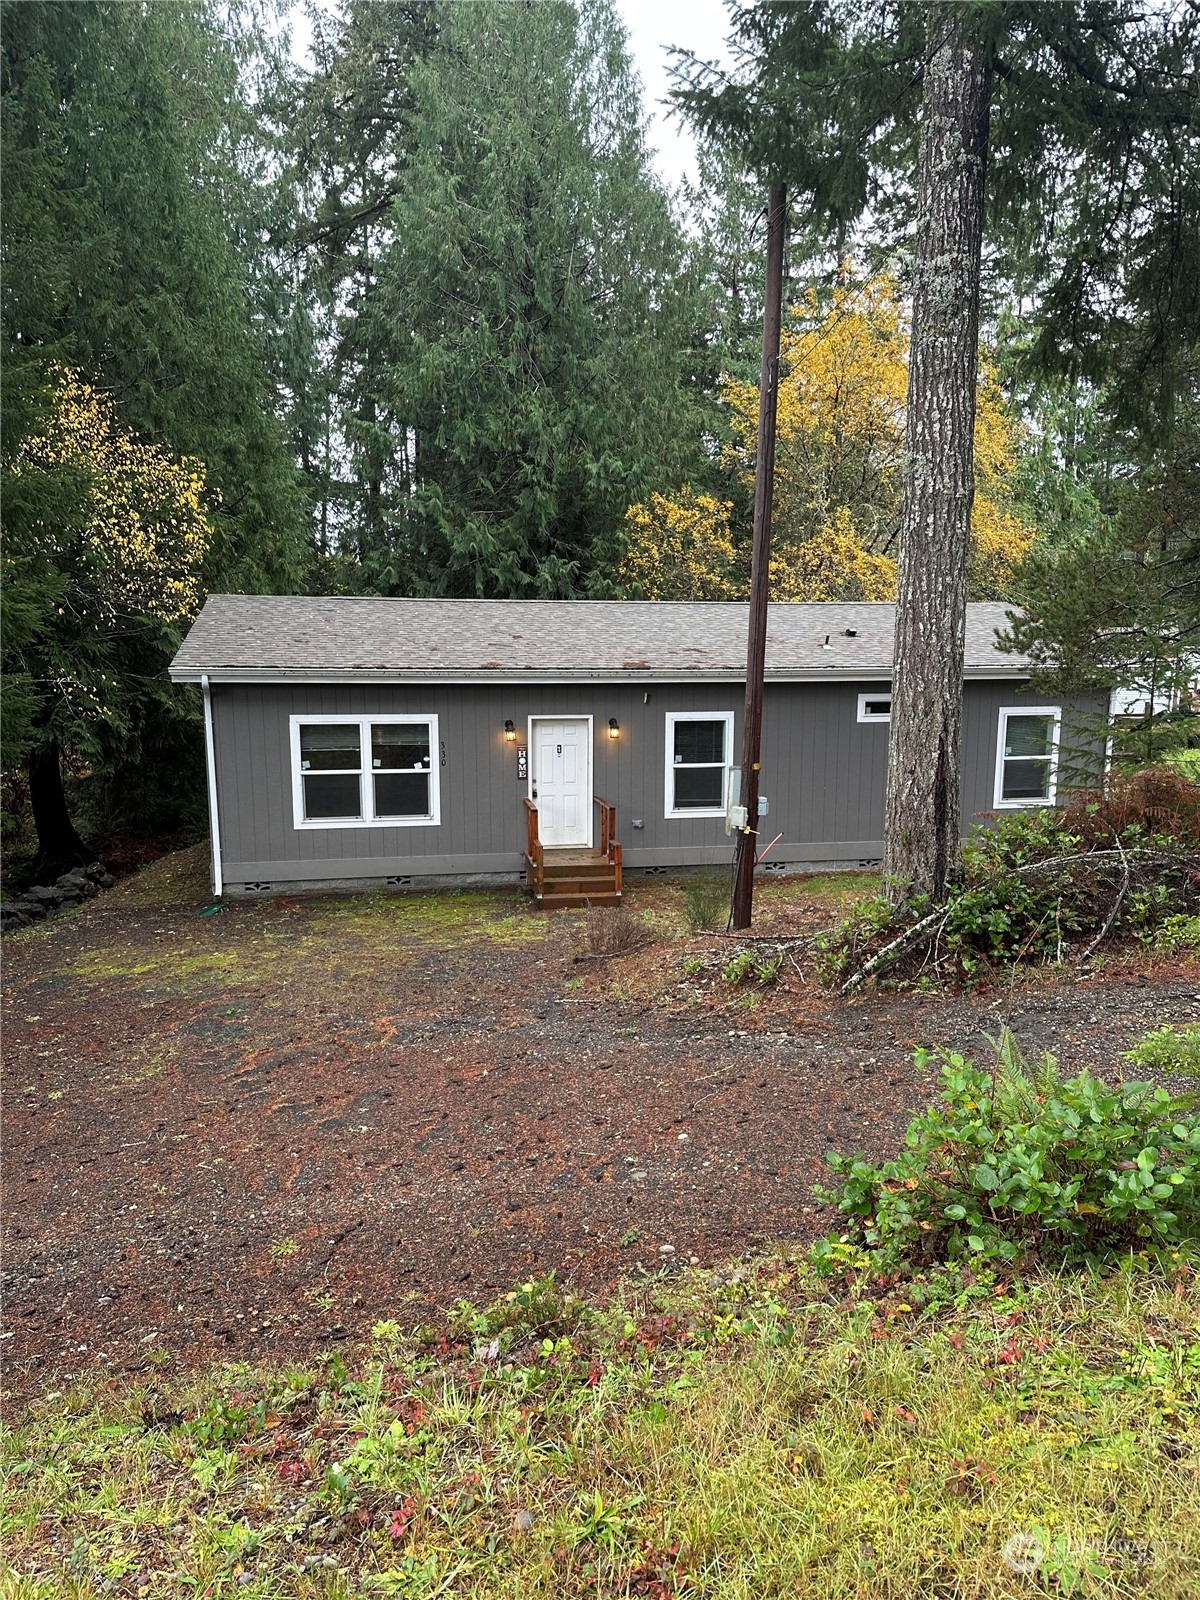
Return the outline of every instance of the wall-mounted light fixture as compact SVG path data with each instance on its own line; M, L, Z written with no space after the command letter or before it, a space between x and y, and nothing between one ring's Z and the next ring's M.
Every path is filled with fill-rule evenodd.
M515 742L517 736L515 726L512 719L506 719L504 725L504 736L507 742Z
M608 730L610 739L618 739L620 731L619 723L615 717L609 719L608 726Z

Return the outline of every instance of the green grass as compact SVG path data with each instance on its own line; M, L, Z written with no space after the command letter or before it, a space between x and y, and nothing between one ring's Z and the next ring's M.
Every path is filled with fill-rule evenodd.
M577 1304L547 1282L526 1285L488 1313L462 1308L440 1339L403 1336L394 1322L376 1326L372 1352L349 1372L336 1355L305 1371L226 1369L176 1381L160 1372L137 1387L101 1378L38 1402L3 1438L8 1483L1 1537L11 1568L4 1592L15 1597L453 1595L529 1600L579 1596L853 1597L857 1600L1083 1594L1181 1600L1200 1584L1200 1308L1192 1260L1131 1264L1109 1275L1005 1284L987 1278L868 1286L846 1247L835 1287L801 1262L659 1281L600 1311Z

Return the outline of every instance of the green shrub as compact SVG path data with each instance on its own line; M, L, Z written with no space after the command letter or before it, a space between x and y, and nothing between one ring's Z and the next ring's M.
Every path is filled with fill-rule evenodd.
M1200 1122L1185 1102L1150 1084L1132 1083L1111 1089L1086 1072L1064 1080L1050 1055L1028 1070L1007 1031L997 1045L997 1067L989 1074L958 1054L940 1051L942 1102L911 1121L902 1154L881 1164L834 1153L827 1160L840 1182L816 1191L853 1221L850 1240L867 1251L880 1271L935 1261L1006 1261L1028 1256L1048 1265L1103 1256L1129 1248L1176 1243L1200 1232ZM918 1050L917 1065L924 1069L931 1057Z
M1188 749L1184 748L1168 752L1163 758L1164 764L1192 783L1200 784L1200 749Z
M831 984L839 981L857 966L860 960L884 932L894 926L895 912L888 900L879 895L852 903L845 916L832 930L816 939L815 967L821 981Z
M1148 936L1149 942L1157 949L1172 953L1191 951L1200 951L1200 915L1177 914L1166 917Z
M1189 1024L1178 1030L1169 1024L1149 1033L1126 1053L1126 1058L1143 1068L1151 1071L1200 1074L1200 1024Z
M684 884L685 915L690 929L694 933L724 928L728 922L731 888L728 874L723 870L719 872L705 872L689 877Z
M1077 796L1066 810L1047 809L1016 813L978 830L964 845L960 878L935 916L929 903L916 899L897 909L882 898L861 903L819 944L818 973L827 982L840 982L893 944L895 949L880 966L901 982L938 977L970 977L986 966L1018 962L1059 963L1090 948L1096 936L1153 939L1168 922L1186 947L1187 928L1200 914L1200 788L1156 769L1119 782L1107 796Z

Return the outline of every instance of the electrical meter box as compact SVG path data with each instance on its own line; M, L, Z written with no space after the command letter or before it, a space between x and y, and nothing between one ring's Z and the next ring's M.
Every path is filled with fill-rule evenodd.
M746 808L740 805L741 775L741 768L732 768L729 777L725 823L725 833L729 835L744 828L747 820Z

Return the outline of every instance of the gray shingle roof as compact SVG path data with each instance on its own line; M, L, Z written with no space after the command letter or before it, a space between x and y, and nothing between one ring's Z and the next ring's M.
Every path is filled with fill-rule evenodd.
M553 600L394 599L347 597L210 595L170 668L175 681L197 681L203 673L218 681L309 680L661 680L743 680L749 607L744 603ZM887 677L891 670L894 606L886 603L772 603L768 626L766 664L767 678ZM996 649L995 632L1005 624L1006 606L990 603L968 605L965 667L970 676L1013 676L1025 663Z

